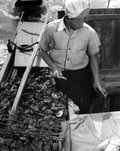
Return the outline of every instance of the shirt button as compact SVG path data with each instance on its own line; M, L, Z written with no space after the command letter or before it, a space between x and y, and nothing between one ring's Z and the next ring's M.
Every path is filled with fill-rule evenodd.
M69 58L66 59L69 61Z

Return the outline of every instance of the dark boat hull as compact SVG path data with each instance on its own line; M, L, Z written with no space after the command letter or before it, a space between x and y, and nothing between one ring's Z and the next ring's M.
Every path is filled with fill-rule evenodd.
M43 1L41 0L19 0L15 1L15 3L13 5L13 10L17 13L15 14L19 14L17 15L21 14L22 11L27 12L32 11L36 11L40 10L43 6Z

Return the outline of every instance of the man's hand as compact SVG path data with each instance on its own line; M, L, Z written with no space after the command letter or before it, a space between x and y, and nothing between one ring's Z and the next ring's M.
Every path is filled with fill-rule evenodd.
M62 74L62 70L58 67L55 67L52 71L53 76L57 78L67 80L66 77L65 78Z
M100 94L101 94L105 97L103 98L106 98L108 94L106 90L104 90L106 89L102 87L101 84L96 84L94 83L93 85L95 90Z
M57 70L56 69L53 73L53 76L57 78L66 80L66 77L63 76L61 71Z

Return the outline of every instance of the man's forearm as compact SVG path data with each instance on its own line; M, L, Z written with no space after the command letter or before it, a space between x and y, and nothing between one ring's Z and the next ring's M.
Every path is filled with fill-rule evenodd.
M52 70L54 68L54 64L48 53L42 50L41 51L41 56L43 59Z
M100 83L99 70L99 66L98 62L97 57L98 56L94 55L90 57L90 64L93 76L95 84L98 85Z
M90 57L90 63L92 71L92 72L94 79L94 88L96 89L97 88L106 99L107 96L107 92L102 86L100 81L99 70L99 66L98 62L97 57L95 54L94 56Z

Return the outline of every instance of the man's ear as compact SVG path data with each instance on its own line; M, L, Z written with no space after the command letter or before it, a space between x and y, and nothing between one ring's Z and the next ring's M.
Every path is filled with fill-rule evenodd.
M90 12L90 8L88 8L86 9L82 12L80 16L83 17L84 17L88 16Z

